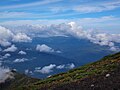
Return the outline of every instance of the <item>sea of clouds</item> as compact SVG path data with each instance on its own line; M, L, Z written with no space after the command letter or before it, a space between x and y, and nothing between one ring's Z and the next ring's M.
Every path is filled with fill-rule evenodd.
M32 38L37 37L45 37L62 36L67 37L72 36L81 39L86 39L95 44L97 44L101 46L108 46L109 48L109 50L116 52L120 51L120 47L116 45L119 44L120 44L120 34L111 34L98 32L94 30L82 30L84 29L80 26L78 26L75 22L72 22L68 23L57 24L47 25L31 25L13 26L0 26L0 49L1 53L2 51L7 53L8 52L15 52L18 48L13 44L19 42L32 42ZM37 45L36 47L36 51L44 52L48 52L49 53L54 52L61 53L61 51L57 51L50 47L44 44L40 45ZM4 78L5 74L9 72L9 69L5 69L1 67L0 68L0 82L2 82L7 78ZM22 62L26 61L26 59L17 59L13 62ZM23 54L26 55L26 52L22 51L20 51L19 54ZM45 72L45 69L43 68L40 70L38 71L42 72ZM55 65L51 65L52 67L56 67ZM4 51L2 47L6 48L4 49ZM5 56L8 57L8 54ZM63 67L62 65L61 67ZM45 68L47 68L46 66Z
M32 38L35 37L45 37L62 36L71 36L82 39L86 39L90 41L95 44L97 44L103 46L107 46L109 47L111 51L119 51L120 49L116 44L116 43L120 43L120 34L111 34L100 32L98 32L94 30L82 30L84 29L80 26L78 26L75 22L72 22L68 23L57 24L47 25L30 25L14 26L15 27L11 26L3 26L5 27L0 26L0 45L5 46L10 46L11 44L11 42L28 42L32 41Z

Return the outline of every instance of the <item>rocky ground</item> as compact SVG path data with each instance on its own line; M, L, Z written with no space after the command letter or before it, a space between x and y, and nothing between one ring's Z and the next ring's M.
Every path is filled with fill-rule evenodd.
M52 89L55 90L120 90L120 67L115 70L116 71L111 72L96 76L88 77L90 78L85 78L85 79L70 83L59 86L57 86L54 88ZM45 89L47 90L47 88Z

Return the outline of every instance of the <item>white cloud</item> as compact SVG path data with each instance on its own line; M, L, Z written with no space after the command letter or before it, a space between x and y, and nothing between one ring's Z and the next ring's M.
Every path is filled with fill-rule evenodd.
M109 1L98 1L96 2L95 0L93 4L93 2L91 3L87 2L89 3L83 3L79 4L75 5L77 4L69 6L65 6L59 7L61 6L57 7L58 8L54 10L58 11L62 11L65 10L66 11L71 10L76 11L82 14L84 13L88 13L99 12L113 10L120 7L120 0L113 0Z
M7 78L12 79L13 78L13 74L10 70L9 68L0 67L0 83L4 83L6 79L9 79Z
M92 6L89 5L84 6L86 5L82 6L84 5L82 5L75 7L73 10L77 11L81 13L85 13L98 12L106 11L115 9L116 8L120 7L120 6L110 5L103 5L105 4L96 6L95 5L93 6L91 5Z
M71 2L71 0L69 1L67 1L67 6L66 4L61 6L62 5L48 5L48 7L45 7L41 5L52 3L55 3L60 1L64 1L62 0L50 0L52 1L46 0L42 0L44 1L41 1L29 3L17 5L0 6L0 9L4 10L6 12L2 12L0 13L1 17L0 18L23 18L25 17L30 19L37 18L41 18L43 19L57 17L57 18L63 16L61 17L71 16L69 15L73 16L73 15L75 16L79 14L87 13L100 12L105 11L112 10L116 9L120 7L120 1L118 0L102 1L94 1L94 3L80 3L80 0L79 1ZM36 13L21 12L17 12L16 8L21 8L29 11L30 10L34 10L34 8L38 8L39 11L41 8L45 10L46 11L48 11L48 13L40 13L42 12ZM11 10L16 12L8 12L7 8L8 9L13 9ZM71 13L66 13L70 11L74 11ZM27 8L24 8L25 7ZM16 10L13 10L14 9Z
M27 53L23 51L19 51L19 53L17 54L26 55Z
M11 43L5 40L0 40L0 45L6 47L11 45Z
M111 49L112 51L114 46L114 50L119 51L120 49L116 47L118 46L115 46L115 43L120 43L120 40L116 39L119 38L120 38L120 34L111 34L103 33L99 33L92 31L93 32L86 31L81 29L81 27L77 26L75 22L72 22L68 24L72 27L71 28L70 31L72 35L76 37L81 38L87 39L94 43L102 46L106 46L110 47L110 51Z
M6 62L7 61L3 61L1 60L6 59L10 57L12 55L8 53L7 52L4 56L0 55L0 61L1 59L0 63L2 62ZM8 60L8 62L9 62L9 61ZM1 65L2 64L0 64L0 65Z
M5 11L7 12L0 12L0 16L1 14L0 18L17 18L24 17L32 15L31 13L21 12L9 12Z
M42 68L40 67L36 67L35 70L40 70Z
M6 39L4 40L8 39L7 40L11 38L12 38L13 34L10 30L5 28L5 27L0 26L0 39Z
M32 39L24 33L18 33L14 34L15 32L14 33L10 30L4 27L0 26L0 45L5 47L10 46L12 42L28 42L32 41ZM12 44L12 49L14 47Z
M13 46L7 48L7 49L4 50L4 52L14 52L18 49L17 48L15 45L11 45Z
M71 69L72 69L76 66L72 63L71 64L67 64L66 68Z
M39 25L24 25L11 28L12 27L8 27L12 29L11 30L17 33L21 32L33 37L37 37L35 36L42 37L57 36L63 36L64 34L64 30L66 26L66 28L68 27L64 24L54 25L56 24L50 25L46 26L48 25L42 25L44 26L37 24Z
M53 51L55 50L50 47L44 44L42 45L37 45L36 50L42 52L55 52Z
M31 74L32 76L33 72L28 69L26 69L25 72L25 74Z
M29 60L25 58L21 58L23 59L16 59L12 62L17 63L19 63L24 62Z
M6 58L10 57L11 55L8 53L6 53L3 57L3 59Z
M15 42L30 42L32 39L25 34L23 33L17 33L17 35L14 35L13 40Z
M112 46L114 47L110 47L110 50L116 52L116 51L120 51L120 48L116 47Z
M0 27L0 45L4 46L8 46L12 44L8 41L12 38L13 34L10 30L5 28L1 26Z
M29 60L25 58L21 58L23 59L16 59L12 62L17 63L19 63L24 62Z
M68 64L64 65L66 64L56 66L57 69L72 69L76 66L72 63L70 64Z
M62 53L62 52L58 50L58 51L55 52L57 53Z
M65 67L65 65L60 65L55 68L59 69L64 69Z
M63 0L50 0L52 1L46 0L42 0L44 1L33 2L35 3L31 2L33 3L22 4L18 5L6 6L1 6L0 9L9 9L16 8L14 9L19 8L25 7L24 8L26 7L39 6L48 4L58 2Z
M41 67L43 68L39 67L36 67L34 71L35 72L41 73L44 74L48 74L54 71L52 70L55 69L72 69L76 66L72 63L71 64L67 64L59 65L58 66L54 64L51 64L47 66Z
M57 66L54 64L50 64L50 65L42 67L39 71L39 69L35 70L35 72L39 72L43 74L47 74L53 72L53 69Z
M55 52L60 53L60 51L56 51L50 47L44 44L40 45L37 45L36 50L41 52L45 52L50 53Z
M81 3L80 4L77 0L76 3L78 2L79 4L74 4L74 3L73 1L72 5L63 6L65 5L61 6L59 6L55 7L57 6L52 6L51 11L56 12L60 12L58 13L63 12L71 10L75 12L72 13L78 12L79 14L90 13L99 12L112 10L116 9L120 7L120 0L116 0L104 1L94 1L89 3L89 1L89 0L88 1L88 2L87 2L84 0L86 3Z
M26 69L25 72L25 74L28 74L29 73L29 69Z

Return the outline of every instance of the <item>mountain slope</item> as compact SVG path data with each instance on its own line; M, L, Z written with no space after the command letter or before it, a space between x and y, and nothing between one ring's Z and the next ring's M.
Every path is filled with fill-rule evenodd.
M26 85L20 86L15 86L15 88L8 90L119 90L120 88L120 53L118 53L116 54L107 56L100 60L96 62L89 64L83 66L69 71L65 73L58 74L42 80L39 80L34 83L30 83ZM14 85L16 85L15 83Z
M14 74L14 78L13 79L9 79L4 82L6 83L1 83L0 86L0 90L18 90L19 86L20 88L25 85L26 85L37 82L37 81L41 79L37 79L29 77L24 74L17 73L17 72L12 70L11 72Z

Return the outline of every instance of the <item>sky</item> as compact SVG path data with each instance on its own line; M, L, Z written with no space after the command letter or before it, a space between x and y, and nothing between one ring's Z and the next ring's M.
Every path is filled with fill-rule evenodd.
M101 30L106 32L115 33L120 33L120 0L0 0L0 25L12 25L31 24L56 24L60 23L69 22L73 21L78 23L80 25L87 29L92 29Z

